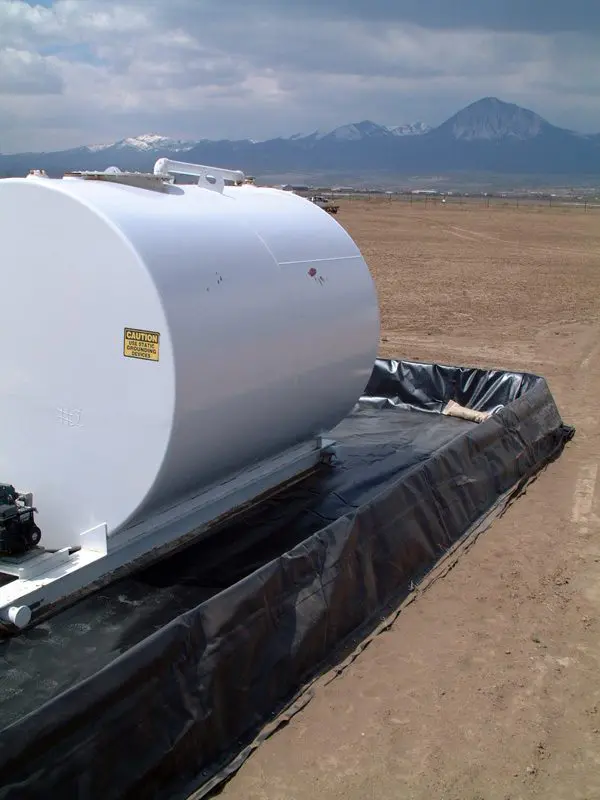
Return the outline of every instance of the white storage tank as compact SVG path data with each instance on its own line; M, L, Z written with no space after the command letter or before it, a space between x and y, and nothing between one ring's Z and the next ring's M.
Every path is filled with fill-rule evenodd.
M75 545L80 534L105 522L110 536L245 467L330 430L350 411L368 382L379 343L379 313L373 280L356 244L334 219L310 202L292 193L248 185L219 186L161 184L159 189L79 177L51 178L0 180L0 265L3 303L0 332L3 353L0 398L0 479L32 493L45 548Z

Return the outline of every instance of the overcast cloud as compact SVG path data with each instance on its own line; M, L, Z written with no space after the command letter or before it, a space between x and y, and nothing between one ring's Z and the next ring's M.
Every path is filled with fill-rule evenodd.
M600 132L600 0L315 0L37 0L0 0L0 151L48 150L113 140L150 131L183 138L267 138L368 119L391 125L420 120L436 125L466 104L489 94L533 109L554 123L586 132Z

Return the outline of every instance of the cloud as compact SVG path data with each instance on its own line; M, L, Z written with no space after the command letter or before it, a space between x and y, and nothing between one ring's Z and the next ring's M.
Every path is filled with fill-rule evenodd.
M600 31L600 5L591 0L522 0L404 0L330 0L326 3L316 0L304 0L300 3L293 0L261 0L260 8L263 15L284 15L288 18L334 19L359 20L363 22L381 22L387 24L412 24L432 30L455 30L476 29L497 32L516 32L543 33ZM230 0L222 5L224 16L252 15L256 7L243 0ZM176 0L175 6L167 4L176 11L185 4L185 0Z
M307 0L89 0L44 0L43 5L21 0L0 0L0 115L3 150L52 149L119 138L151 130L185 138L265 138L371 118L391 125L421 119L434 124L481 96L494 95L531 107L557 124L584 130L600 130L600 5L584 0L461 0L452 4L446 0Z
M44 58L37 53L11 48L0 49L0 95L35 95L60 94L65 87L55 59Z

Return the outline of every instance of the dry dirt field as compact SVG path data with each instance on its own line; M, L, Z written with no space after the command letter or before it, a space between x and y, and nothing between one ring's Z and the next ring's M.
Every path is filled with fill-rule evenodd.
M338 218L360 245L378 285L383 324L381 353L386 356L533 371L546 376L565 421L578 429L560 460L549 466L519 500L462 556L455 567L400 614L390 631L377 637L339 678L319 681L313 701L257 750L220 794L227 800L509 800L595 800L600 797L600 518L600 503L594 493L600 457L600 212L579 209L412 206L406 203L353 201L342 205Z

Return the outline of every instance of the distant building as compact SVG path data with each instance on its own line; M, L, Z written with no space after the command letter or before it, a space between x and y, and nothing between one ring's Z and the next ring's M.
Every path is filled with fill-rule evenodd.
M303 185L297 185L285 184L278 187L282 190L286 191L299 192L307 192L311 191L311 187Z

